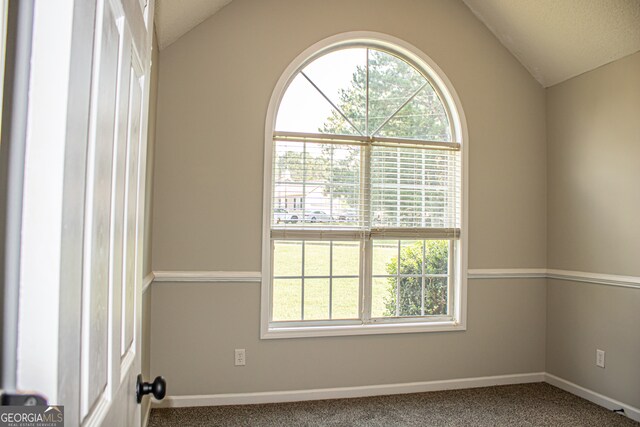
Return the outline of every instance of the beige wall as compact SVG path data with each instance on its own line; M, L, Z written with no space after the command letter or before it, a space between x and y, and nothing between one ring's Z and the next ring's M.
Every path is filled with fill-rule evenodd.
M152 354L152 374L166 376L171 395L187 395L308 389L414 382L544 371L545 319L546 290L544 278L511 281L475 280L469 286L469 326L467 332L445 333L378 335L370 336L267 340L259 340L259 286L255 284L215 283L174 284L161 282L154 284L152 311L153 327ZM246 348L247 366L234 367L234 348Z
M461 2L448 0L414 1L369 0L306 2L291 0L236 0L161 52L154 205L153 270L260 270L264 128L267 106L276 82L287 65L305 48L335 33L357 30L368 30L386 33L410 42L429 55L442 68L458 92L467 117L470 139L470 268L523 267L544 267L546 262L545 115L545 91Z
M548 89L547 113L548 129L548 267L580 271L640 276L640 222L639 218L640 206L640 52L617 61Z
M161 53L153 222L153 270L202 270L259 271L260 265L265 114L273 88L284 69L300 52L321 39L340 32L366 30L386 33L404 40L425 52L441 67L457 90L467 117L470 139L470 227L469 268L546 267L546 178L545 91L460 1L367 0L307 2L295 0L235 0ZM362 385L544 371L546 284L544 280L512 280L470 280L468 332L277 340L259 340L259 284L155 283L152 298L152 375L166 375L170 395L201 394ZM247 348L247 367L233 368L233 348Z
M548 168L548 268L623 275L640 276L640 52L547 89ZM547 371L577 384L640 408L640 289L634 289L550 280L548 286L547 353ZM595 367L595 348L606 350L606 369Z
M576 282L549 280L547 304L547 372L604 395L640 409L640 289L632 289ZM606 351L605 369L595 366L596 348Z

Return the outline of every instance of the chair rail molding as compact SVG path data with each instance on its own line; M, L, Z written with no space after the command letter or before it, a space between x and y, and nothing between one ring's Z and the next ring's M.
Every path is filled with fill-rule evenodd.
M539 268L507 268L503 269L468 269L468 280L500 279L538 279L542 278L595 284L640 289L640 277L610 274ZM228 283L232 282L253 283L260 283L262 279L262 273L258 271L199 271L178 270L174 271L155 271L145 276L143 283L143 292L147 290L152 282L179 283Z
M590 283L603 285L624 287L633 288L640 288L640 277L636 276L631 276L608 274L585 272L573 271L554 269L547 269L547 278L560 280Z
M154 282L253 282L260 283L262 276L260 271L154 271Z
M468 269L468 279L492 279L499 278L497 279L516 278L547 278L547 270L543 268L515 268L511 269Z
M543 278L567 281L580 282L603 285L633 288L640 288L640 277L636 276L631 276L575 271L556 269L530 268L519 268L517 269L468 269L468 277L470 280L479 279L504 279L515 278L520 279L539 278Z

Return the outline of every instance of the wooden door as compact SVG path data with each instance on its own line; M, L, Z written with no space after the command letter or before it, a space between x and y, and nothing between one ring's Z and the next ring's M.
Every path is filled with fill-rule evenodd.
M21 313L37 313L38 317L21 315L19 323L18 388L42 391L52 404L64 405L66 425L138 426L141 420L140 407L136 400L136 378L141 369L141 300L145 186L147 118L153 17L152 0L59 0L37 0L33 34L41 30L43 38L34 37L32 88L52 76L67 85L61 91L65 99L30 99L35 113L30 114L28 127L35 129L57 128L49 115L58 103L65 110L54 112L67 126L50 137L56 156L41 160L37 150L48 142L30 136L27 140L26 177L32 185L25 185L23 227L27 232L23 247L23 268L27 278L21 282L21 294L32 298L20 300ZM38 283L28 273L41 267L36 256L49 246L51 250L45 263L55 274ZM54 59L45 47L50 43L45 36L66 38L59 49L67 58ZM53 305L36 304L44 290L55 297ZM43 227L43 220L55 230L52 236L37 236L37 230ZM39 339L47 341L51 353L36 355ZM37 211L44 208L59 214L45 220ZM47 319L55 322L41 330L40 322ZM42 188L51 190L43 200Z

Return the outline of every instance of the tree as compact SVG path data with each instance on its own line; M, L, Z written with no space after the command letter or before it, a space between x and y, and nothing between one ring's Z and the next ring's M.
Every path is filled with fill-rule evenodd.
M312 181L322 181L326 179L326 167L322 165L327 162L324 156L308 153L304 154L298 151L283 151L277 155L276 162L277 181L283 181L302 182L303 180ZM315 165L315 167L309 167L309 165ZM303 168L306 163L307 167Z
M412 138L431 140L448 140L448 123L443 106L433 88L417 70L401 59L381 51L370 49L368 65L368 88L369 92L367 97L367 67L357 66L352 77L350 86L339 91L339 101L336 105L355 127L355 130L338 111L333 110L319 131L323 133L377 135L389 137ZM369 103L367 117L367 98Z
M369 67L358 66L354 72L349 86L339 91L338 111L333 110L320 129L321 133L366 135L414 139L445 141L450 140L448 120L442 103L431 85L418 71L403 60L381 51L369 49ZM375 210L383 225L386 221L394 221L396 226L419 223L423 226L432 226L431 221L421 210L427 199L444 201L444 190L427 190L424 184L428 166L424 160L427 156L432 164L445 161L443 153L414 149L376 148L371 155L372 170L377 171L372 176L371 197ZM331 165L338 171L357 171L360 161L360 148L350 147L347 155ZM333 182L333 193L347 194L348 186ZM433 182L446 179L444 173L441 177L432 175L428 178ZM431 210L430 214L436 216L443 213ZM397 162L410 167L395 167ZM329 155L329 148L322 155ZM402 203L395 203L400 199Z
M446 277L425 277L424 300L424 314L422 310L422 277L401 277L399 281L399 293L396 287L397 281L396 277L389 277L388 282L388 292L385 301L385 316L394 316L447 315L447 292L448 286ZM401 249L400 260L395 257L387 264L386 268L389 275L397 276L399 262L401 275L422 275L423 261L423 242L419 241ZM424 270L425 275L446 274L448 270L448 256L449 242L445 240L425 240L424 245Z

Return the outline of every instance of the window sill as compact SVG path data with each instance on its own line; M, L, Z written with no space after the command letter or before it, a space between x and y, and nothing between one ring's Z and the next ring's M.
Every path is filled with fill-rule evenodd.
M383 334L416 333L462 331L466 330L466 325L450 321L445 322L427 322L405 323L397 323L346 325L319 326L273 327L264 328L261 332L261 339L275 339L298 338L337 336L349 336Z

